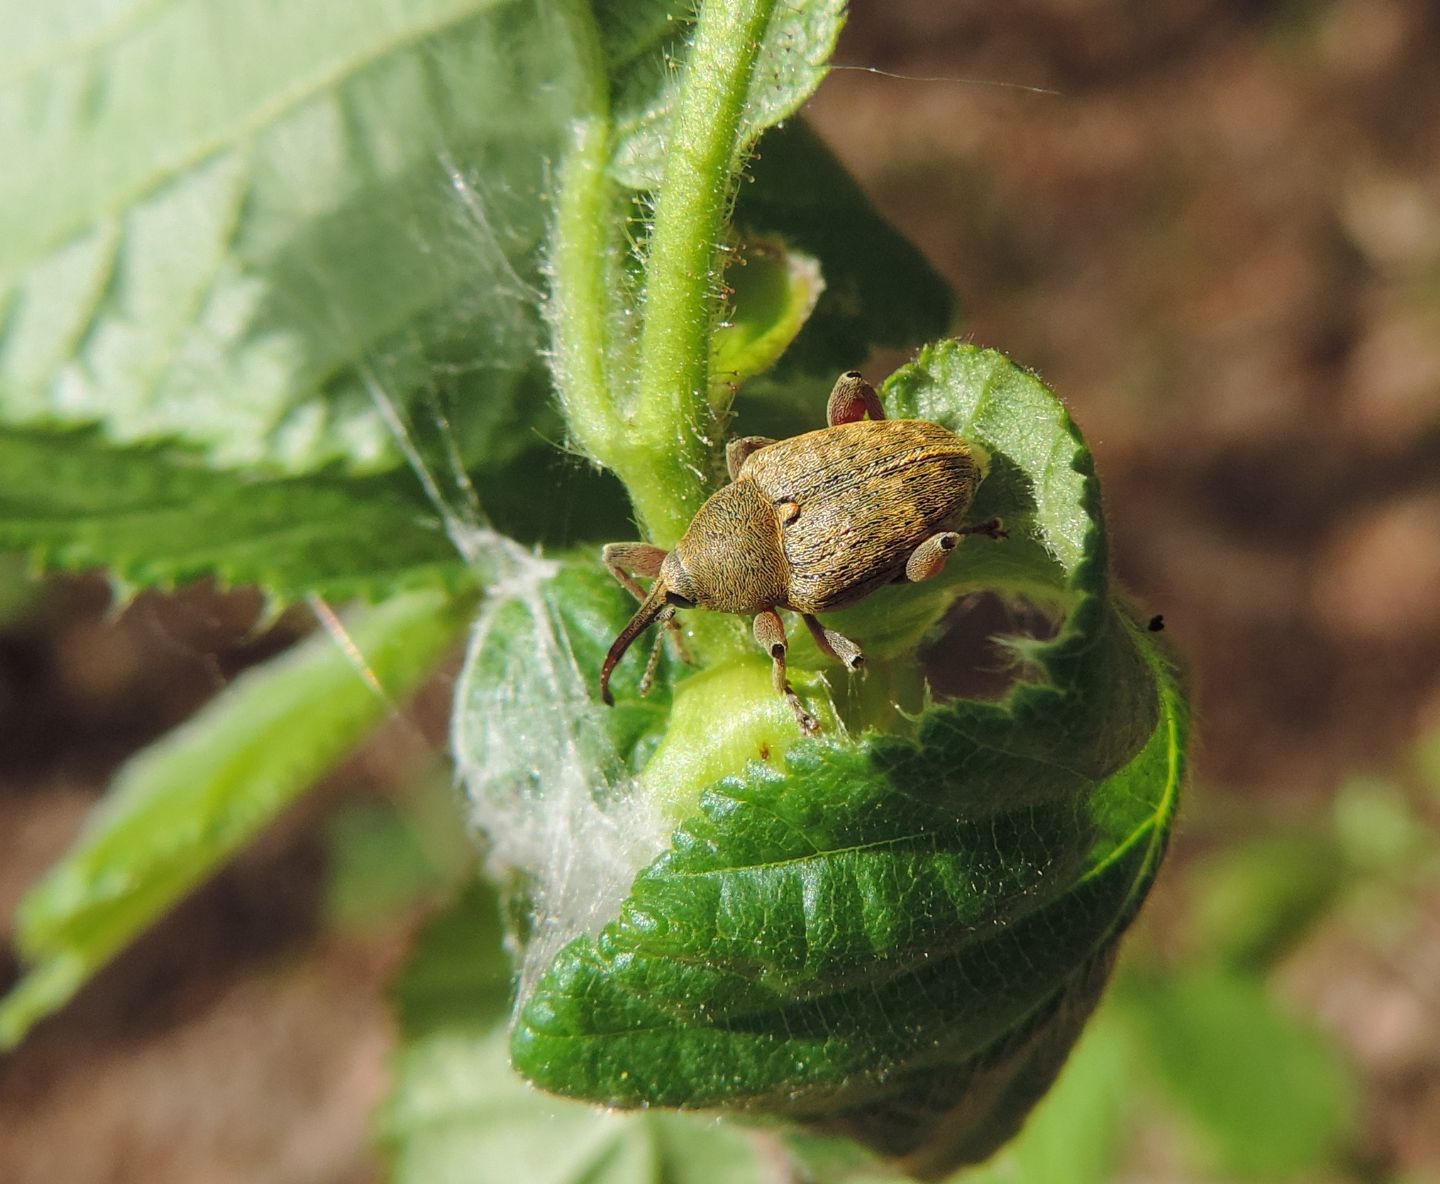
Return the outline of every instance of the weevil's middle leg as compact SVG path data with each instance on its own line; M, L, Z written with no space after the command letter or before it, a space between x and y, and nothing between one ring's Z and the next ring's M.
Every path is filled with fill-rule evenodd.
M726 446L726 460L729 477L733 482L737 477L746 459L753 453L775 442L773 438L757 436L747 436L731 440Z
M753 622L753 630L756 641L772 656L772 671L775 690L789 702L803 731L810 735L817 735L820 730L819 722L804 707L799 697L788 682L786 657L787 642L783 624L776 610L768 609L756 615Z
M868 414L872 420L883 420L887 417L873 387L858 372L852 370L841 375L833 387L827 403L827 424L831 427L860 420Z
M617 581L642 603L646 599L646 593L633 576L652 578L658 577L661 564L668 553L661 547L637 541L605 544L602 550L602 561ZM694 660L685 644L679 623L671 612L665 620L682 661L689 665L695 665ZM651 681L658 657L653 654L649 668Z
M842 663L849 671L863 673L865 658L861 648L854 642L838 632L825 627L814 615L801 613L801 617L821 651L833 659Z

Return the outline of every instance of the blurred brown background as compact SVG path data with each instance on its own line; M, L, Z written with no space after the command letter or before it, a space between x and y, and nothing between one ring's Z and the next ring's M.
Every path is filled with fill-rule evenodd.
M888 216L917 242L962 295L966 335L1035 368L1066 400L1097 454L1120 573L1190 663L1200 738L1177 866L1236 801L1281 827L1319 813L1355 775L1398 775L1416 744L1440 730L1440 5L1420 0L1299 0L1271 3L906 0L857 6L835 61L912 77L837 70L807 113ZM429 767L443 741L444 680L410 724L396 725L0 1064L0 1179L8 1181L366 1181L378 1178L368 1136L368 1112L382 1094L391 1035L382 994L424 906L403 907L379 928L338 924L328 890L337 828ZM184 716L236 669L279 648L294 628L252 638L256 601L194 589L170 600L148 596L113 620L100 581L56 583L0 637L0 835L0 917L69 842L116 761ZM1337 1040L1366 1086L1356 1154L1376 1180L1440 1171L1440 901L1432 894L1385 957L1322 933L1281 987ZM1142 1150L1128 1179L1189 1178ZM1148 917L1153 928L1180 906L1165 897L1173 866Z

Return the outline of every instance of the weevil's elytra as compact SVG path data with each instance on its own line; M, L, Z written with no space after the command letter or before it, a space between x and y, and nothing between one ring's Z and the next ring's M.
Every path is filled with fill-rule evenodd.
M827 428L779 441L750 436L733 441L726 451L731 480L703 505L672 552L640 542L607 544L602 557L616 578L641 600L641 606L613 644L601 672L601 696L610 704L609 675L634 640L653 623L671 624L678 607L753 615L756 641L772 658L774 683L808 733L819 729L786 679L787 639L777 608L799 613L822 652L857 671L864 662L859 645L819 623L814 614L855 603L882 585L936 577L965 533L1004 537L997 520L970 527L960 525L983 476L980 451L939 425L921 420L886 420L875 391L853 370L837 380L827 405ZM657 640L641 690L647 691L664 633ZM647 593L633 577L654 579Z
M764 492L796 507L783 534L783 552L791 570L786 603L777 606L816 614L856 602L876 588L894 580L915 548L929 537L953 527L972 499L981 475L974 454L957 436L937 424L915 420L859 420L781 441L750 454L738 477L752 481Z

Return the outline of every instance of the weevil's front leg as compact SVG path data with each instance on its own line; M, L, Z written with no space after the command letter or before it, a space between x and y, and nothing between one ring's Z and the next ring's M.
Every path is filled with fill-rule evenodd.
M816 735L821 730L818 721L806 711L798 696L788 682L786 671L787 642L783 624L777 612L771 608L756 615L753 622L753 629L756 640L772 657L773 680L776 691L789 702L800 726L808 735Z
M843 374L837 380L828 399L826 416L828 427L862 420L867 413L872 420L883 420L887 417L873 387L858 372L853 370Z
M728 443L726 449L726 460L729 477L733 482L737 477L746 459L754 452L776 442L773 438L757 436L736 438Z
M605 544L602 550L602 561L614 577L641 602L645 599L646 593L633 577L638 576L654 579L659 573L660 567L667 554L663 548L642 542L621 542Z
M647 697L652 689L657 672L660 657L666 635L666 629L656 629L655 638L645 670L638 688L641 697ZM675 620L673 608L666 608L659 619L661 624L670 626L677 646L685 660L692 664Z
M652 579L658 576L661 564L668 553L663 548L639 541L604 544L602 551L602 561L617 581L643 603L647 592L636 582L634 575ZM665 620L682 661L689 665L695 665L694 660L684 642L680 627L672 611ZM653 681L653 671L658 659L658 638L657 648L650 661L649 676Z
M906 563L905 576L909 582L919 582L934 578L942 572L948 559L958 545L963 535L982 534L998 539L1007 537L1000 520L993 518L983 523L964 527L957 531L940 532L925 540L910 556Z
M801 614L802 619L808 628L820 650L831 658L840 662L853 672L863 672L865 661L864 654L858 645L838 632L827 628L812 614Z

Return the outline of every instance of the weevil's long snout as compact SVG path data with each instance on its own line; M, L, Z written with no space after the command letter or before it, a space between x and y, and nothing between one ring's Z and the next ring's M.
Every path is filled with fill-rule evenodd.
M600 688L603 701L613 707L614 699L609 684L613 670L638 636L654 623L668 621L674 610L667 602L665 581L657 579L645 599L610 648L600 673Z

